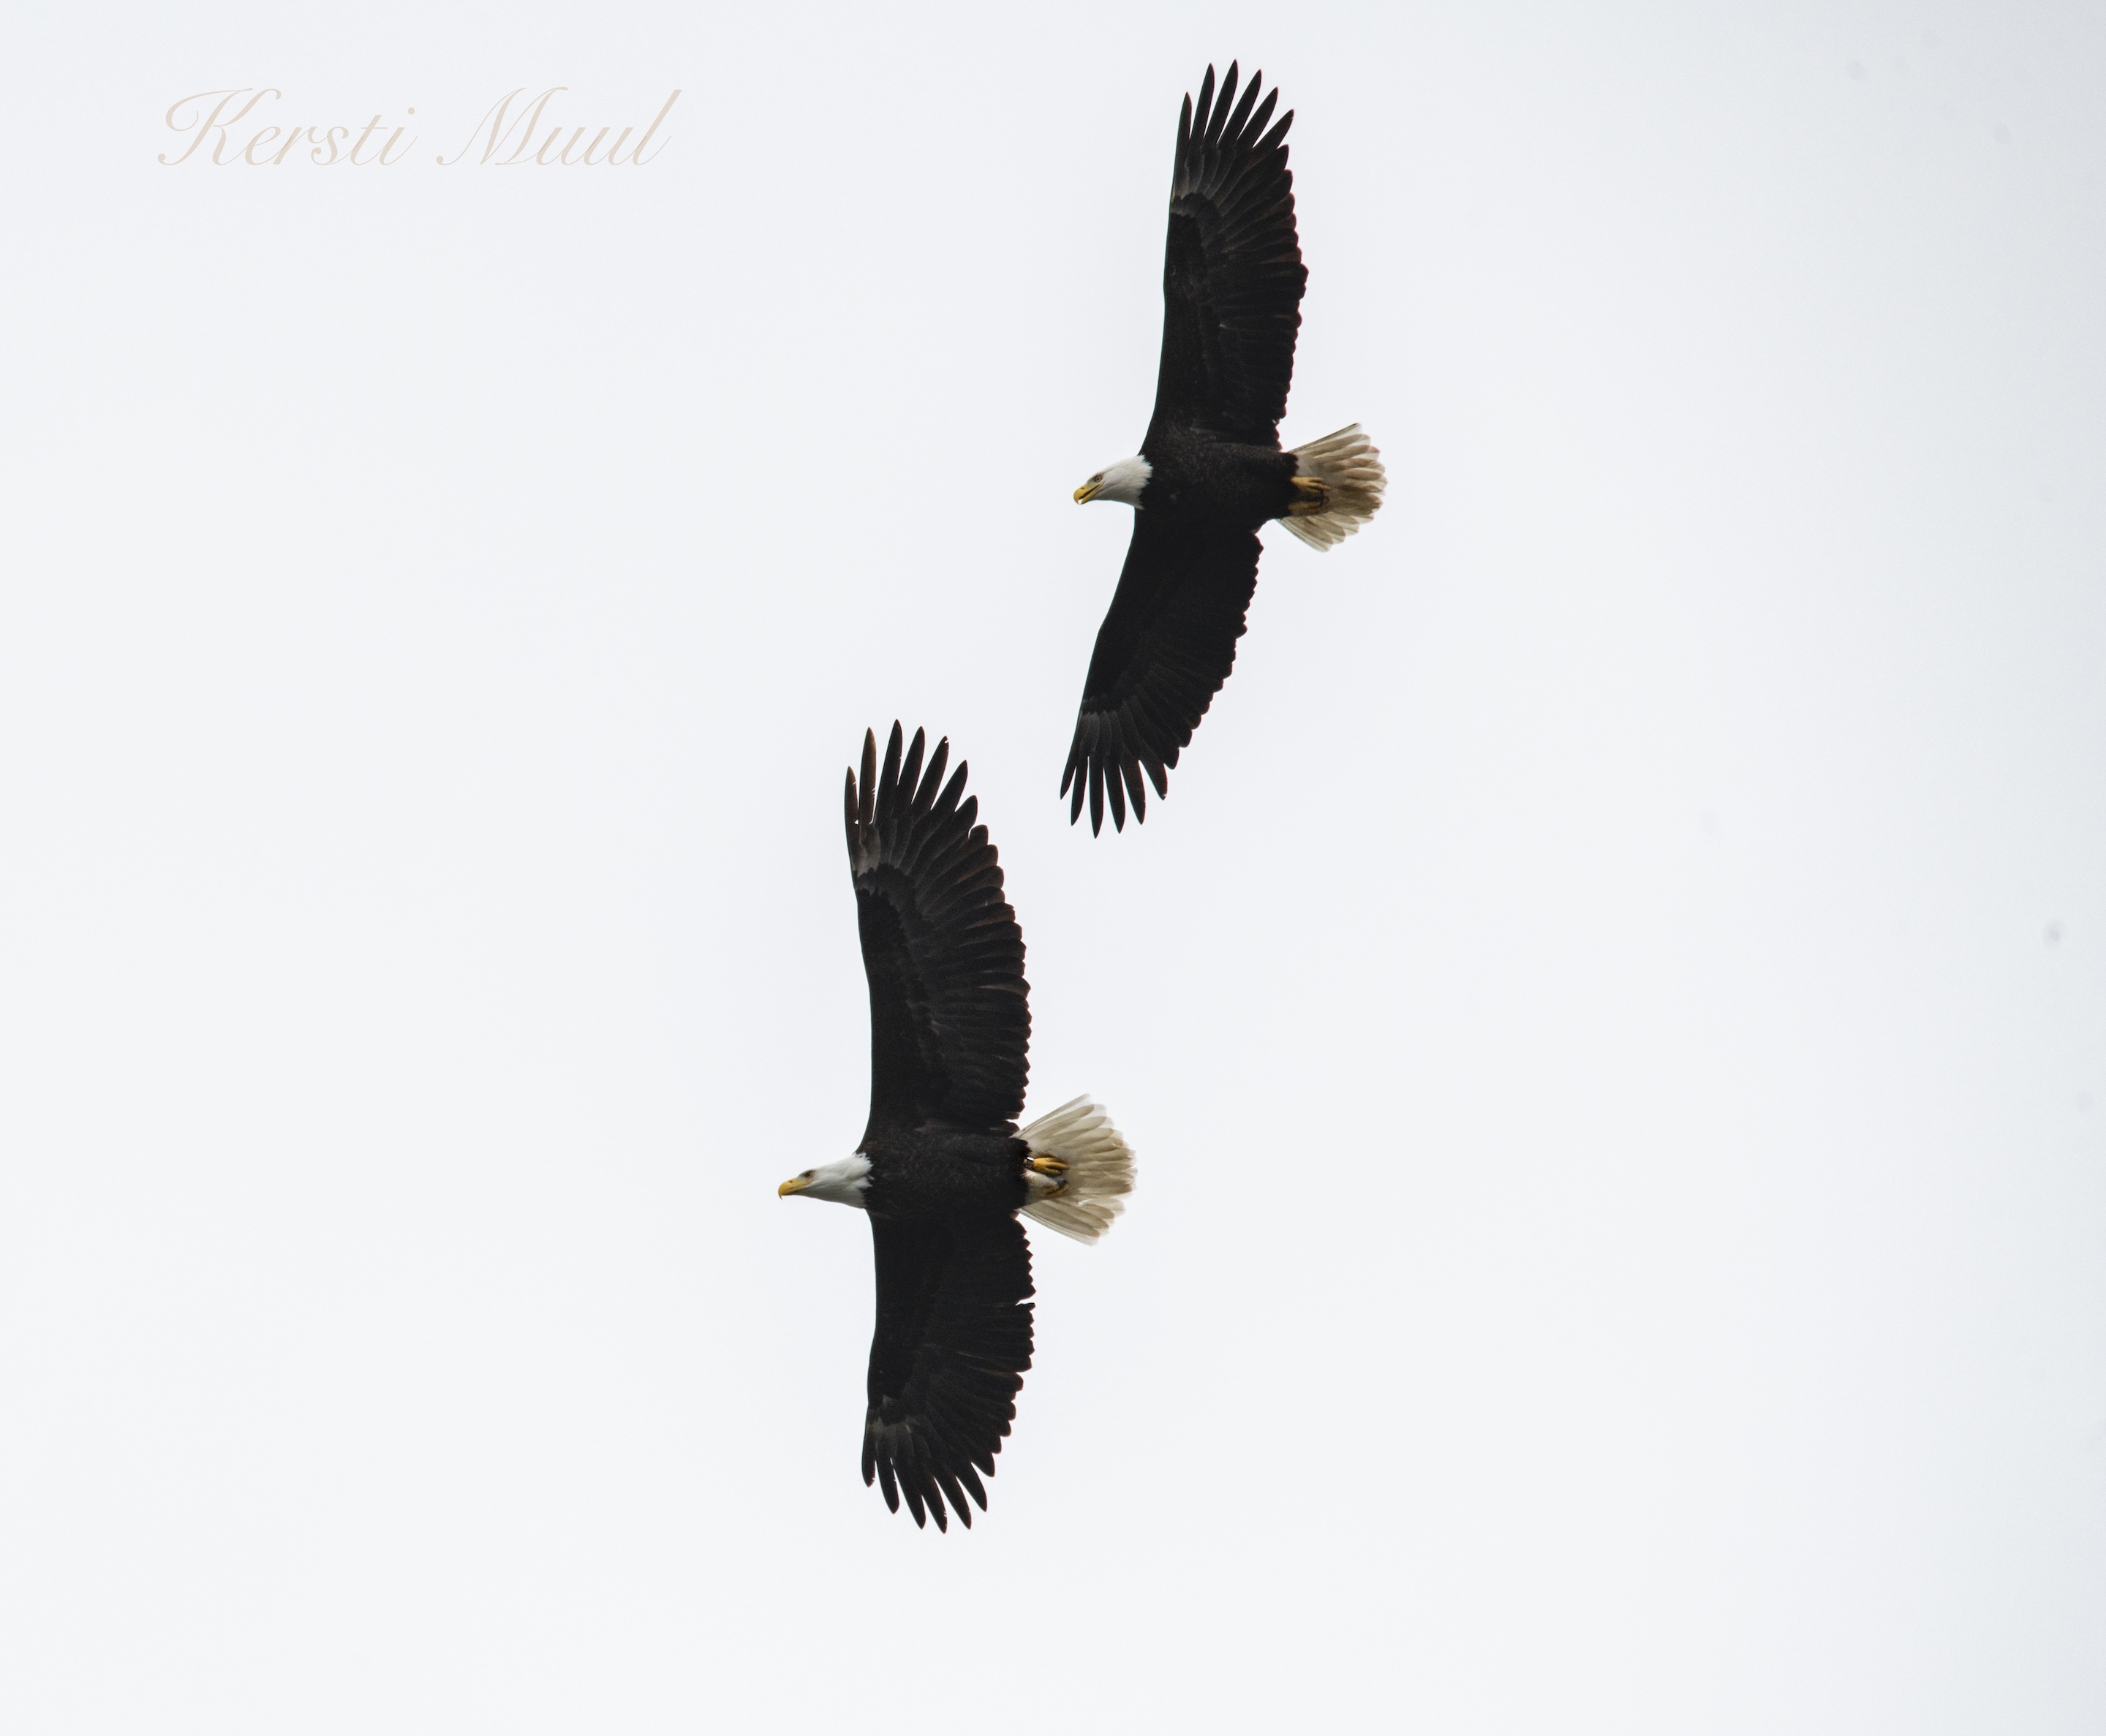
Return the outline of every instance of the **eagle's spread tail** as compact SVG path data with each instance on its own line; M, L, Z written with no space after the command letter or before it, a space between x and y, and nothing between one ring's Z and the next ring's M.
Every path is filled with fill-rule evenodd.
M1078 1241L1093 1242L1111 1226L1134 1184L1134 1155L1110 1121L1108 1113L1086 1097L1078 1097L1021 1130L1017 1137L1027 1144L1033 1157L1052 1158L1066 1165L1061 1189L1024 1206L1024 1215Z
M1323 551L1349 536L1374 515L1380 506L1387 480L1378 450L1356 423L1292 451L1297 477L1311 477L1323 485L1323 504L1308 510L1297 509L1279 521L1307 545Z

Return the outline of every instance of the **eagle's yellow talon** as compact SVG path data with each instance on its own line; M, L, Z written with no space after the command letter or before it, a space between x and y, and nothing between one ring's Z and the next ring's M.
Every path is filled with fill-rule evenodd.
M1331 491L1329 485L1319 477L1297 474L1290 481L1293 498L1288 514L1290 517L1311 516L1326 510L1330 504Z

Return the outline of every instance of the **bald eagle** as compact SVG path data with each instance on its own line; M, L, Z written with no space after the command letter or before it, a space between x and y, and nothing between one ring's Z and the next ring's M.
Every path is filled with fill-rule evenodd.
M1130 798L1137 821L1145 818L1144 774L1166 796L1167 774L1230 671L1256 581L1261 525L1275 519L1320 552L1350 535L1378 509L1386 479L1377 450L1356 424L1285 453L1276 435L1288 390L1306 272L1300 258L1285 137L1293 111L1267 129L1279 92L1261 93L1261 73L1237 97L1238 68L1233 62L1217 95L1210 65L1196 101L1185 97L1176 143L1164 271L1165 316L1156 400L1140 454L1106 466L1075 491L1076 501L1114 500L1136 509L1131 541L1111 606L1097 637L1061 789L1078 819L1087 788L1094 833L1100 831L1106 796L1119 829Z
M946 783L947 739L924 764L924 732L905 751L895 722L880 771L871 733L845 787L845 828L871 1005L872 1051L870 1118L855 1154L783 1182L778 1192L854 1205L868 1214L876 1259L876 1319L869 1362L862 1467L895 1513L903 1495L916 1523L947 1529L947 1507L970 1527L969 1496L985 1510L984 1484L1009 1429L1033 1344L1032 1260L1019 1213L1078 1240L1095 1241L1122 1209L1135 1174L1132 1155L1101 1108L1080 1097L1019 1131L1030 1029L1022 940L994 848L965 788L964 762Z

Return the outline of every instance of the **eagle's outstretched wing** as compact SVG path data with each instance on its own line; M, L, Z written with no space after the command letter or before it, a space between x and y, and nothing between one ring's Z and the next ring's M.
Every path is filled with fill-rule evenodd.
M948 741L940 742L924 770L924 733L918 729L903 760L901 727L894 723L880 772L873 733L866 733L860 782L851 769L845 789L845 824L872 1009L871 1110L863 1146L880 1135L934 1125L983 1133L1011 1133L1024 1105L1030 1021L1021 933L1005 895L997 852L976 820L977 798L963 796L966 765L943 783Z
M1172 425L1203 428L1233 442L1273 446L1288 396L1306 275L1299 251L1285 136L1293 120L1292 110L1266 131L1279 92L1261 94L1262 74L1255 75L1237 101L1238 67L1233 62L1217 100L1212 67L1208 67L1195 107L1188 95L1181 111L1175 158L1164 271L1165 320L1156 400L1149 431Z
M1138 819L1145 819L1144 770L1160 796L1167 794L1167 775L1231 671L1254 589L1261 544L1256 532L1231 526L1209 532L1188 520L1153 517L1145 509L1136 513L1131 541L1113 603L1097 636L1061 791L1071 796L1071 823L1080 813L1087 789L1094 833L1100 830L1107 793L1115 826L1122 830L1129 798Z
M876 1321L869 1364L867 1410L862 1461L865 1483L877 1481L894 1512L903 1495L918 1525L932 1514L940 1529L947 1529L946 1505L970 1527L967 1495L984 1510L988 1502L981 1474L993 1475L995 1457L1014 1418L1015 1397L1031 1360L1033 1289L1026 1235L1014 1215L993 1213L945 1220L871 1219L876 1272Z

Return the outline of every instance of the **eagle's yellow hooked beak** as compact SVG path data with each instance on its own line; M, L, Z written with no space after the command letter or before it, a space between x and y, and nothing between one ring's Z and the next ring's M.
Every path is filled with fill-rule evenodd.
M785 1182L778 1186L778 1196L788 1196L803 1191L811 1185L811 1178L808 1177L796 1177Z
M1073 499L1077 504L1085 504L1096 498L1101 491L1102 483L1094 479L1082 485L1074 491Z

